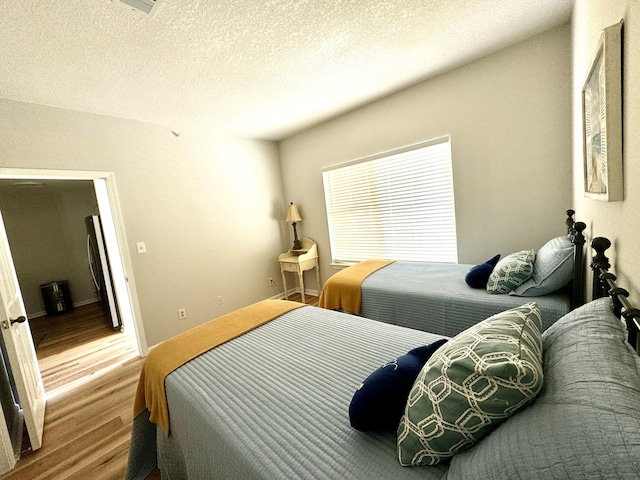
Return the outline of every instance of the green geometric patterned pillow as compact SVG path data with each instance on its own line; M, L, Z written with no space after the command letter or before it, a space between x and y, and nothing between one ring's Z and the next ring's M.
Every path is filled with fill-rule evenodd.
M501 422L531 402L541 389L543 380L541 326L540 311L535 303L528 304L494 315L459 334L438 350L425 365L413 386L397 433L399 461L403 465L434 465L469 447L487 435Z
M487 290L489 293L500 294L508 293L526 281L532 276L534 268L535 256L534 250L524 250L519 252L513 253L500 260L490 275L487 285Z

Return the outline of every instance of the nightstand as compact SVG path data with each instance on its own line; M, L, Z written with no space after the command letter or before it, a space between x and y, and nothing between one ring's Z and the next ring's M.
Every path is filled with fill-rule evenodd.
M285 272L290 272L297 273L301 295L302 302L305 303L304 282L303 272L316 268L316 276L318 288L318 295L320 294L321 288L319 269L319 263L316 243L312 240L304 237L301 241L302 248L298 250L291 249L287 252L280 254L279 259L285 297L288 300L288 295Z

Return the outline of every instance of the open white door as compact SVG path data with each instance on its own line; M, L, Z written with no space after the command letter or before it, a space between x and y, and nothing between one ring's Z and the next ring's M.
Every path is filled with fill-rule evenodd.
M2 305L0 309L0 327L7 351L8 359L14 379L20 403L23 413L32 449L39 449L42 444L45 404L45 394L39 367L22 297L9 246L8 240L1 213L0 214L0 301Z

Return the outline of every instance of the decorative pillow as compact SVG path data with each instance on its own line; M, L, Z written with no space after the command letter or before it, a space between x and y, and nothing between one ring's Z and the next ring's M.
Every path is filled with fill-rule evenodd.
M625 341L626 333L624 325L613 315L610 299L604 298L587 304L567 314L547 330L543 336L544 386L534 403L503 423L479 444L451 460L447 478L451 480L473 480L491 478L546 480L551 479L640 479L640 358Z
M434 465L469 447L487 435L502 421L532 401L541 389L543 380L541 326L540 312L534 302L493 316L460 333L434 354L421 371L409 394L405 411L398 428L398 452L401 465Z
M533 270L532 277L521 285L514 289L510 294L518 296L539 296L551 293L565 286L571 280L573 273L573 259L574 247L570 240L567 236L562 236L553 239L548 242L537 252Z
M370 374L358 388L353 397L349 409L349 416L352 427L362 431L366 431L396 428L404 410L409 392L415 380L425 363L440 346L447 342L447 339L443 339L426 346L416 348L392 361L385 364Z
M465 276L465 281L471 288L486 288L489 277L499 260L501 255L498 254L491 259L481 264L475 266L470 269Z
M533 269L536 256L534 250L524 250L509 255L498 262L489 277L487 288L488 293L500 294L508 293L529 279L533 273Z

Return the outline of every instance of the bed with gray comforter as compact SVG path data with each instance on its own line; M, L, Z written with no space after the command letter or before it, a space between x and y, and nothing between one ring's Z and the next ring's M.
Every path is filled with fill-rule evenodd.
M640 360L625 341L624 325L612 314L609 299L601 299L569 313L543 333L544 384L536 401L506 421L475 446L438 465L402 467L397 458L396 431L362 432L351 428L348 415L349 404L357 386L376 368L418 346L428 344L443 337L347 314L306 306L291 312L197 357L167 376L165 384L170 418L170 433L168 437L142 413L134 420L127 478L142 479L158 464L164 479L381 479L428 479L457 480L485 478L567 479L574 478L623 479L640 478Z
M492 259L477 265L426 262L396 261L377 270L362 279L348 272L359 266L348 267L329 278L323 288L319 305L326 308L343 310L375 320L447 336L453 336L492 315L534 299L542 313L543 331L566 313L584 303L585 275L583 247L585 239L582 233L586 227L583 222L573 222L573 211L569 209L566 223L568 227L567 234L551 239L537 251L527 250ZM351 299L353 287L361 292L361 303L342 302L342 298Z
M534 299L501 294L497 295L488 294L486 290L470 288L465 282L465 275L471 266L462 264L450 264L402 261L393 263L379 270L365 279L362 284L362 304L360 314L367 318L420 330L432 332L451 337L473 325L498 312L518 306L530 300L535 300L542 313L543 330L545 330L570 310L570 297L564 289Z

